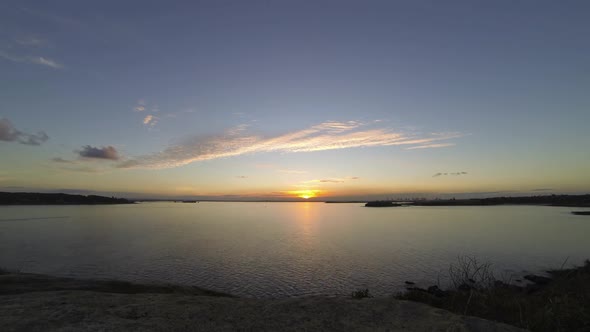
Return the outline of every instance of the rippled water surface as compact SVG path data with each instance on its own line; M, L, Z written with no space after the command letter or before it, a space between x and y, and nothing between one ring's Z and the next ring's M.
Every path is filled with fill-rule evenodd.
M473 255L493 263L498 275L520 275L525 271L535 272L562 265L567 258L567 264L578 264L590 256L590 217L570 215L572 208L527 206L366 208L359 204L292 203L228 203L202 202L193 204L167 203L150 203L109 206L32 206L0 207L0 266L30 272L89 278L113 278L137 281L155 281L195 285L242 296L261 297L297 296L315 294L348 294L354 289L367 287L376 295L390 294L402 289L405 280L413 280L425 286L444 276L450 263L456 260L457 255Z

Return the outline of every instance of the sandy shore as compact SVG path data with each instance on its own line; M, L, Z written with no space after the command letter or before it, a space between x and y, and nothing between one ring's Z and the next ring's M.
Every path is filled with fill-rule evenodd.
M281 330L338 331L355 330L388 331L522 331L514 327L477 318L457 315L422 304L386 298L353 299L346 297L314 297L275 299L258 299L238 298L197 288L162 285L141 285L124 282L67 279L31 274L0 274L0 325L3 331L216 331L251 330L274 331Z

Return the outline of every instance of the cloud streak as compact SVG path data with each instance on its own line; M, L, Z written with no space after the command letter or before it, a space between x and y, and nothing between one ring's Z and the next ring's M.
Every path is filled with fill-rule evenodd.
M56 163L65 164L74 164L75 162L75 161L64 159L60 157L55 157L50 160Z
M426 135L409 134L386 128L375 128L374 124L365 124L354 121L341 122L331 121L318 124L305 129L274 137L267 138L253 135L236 135L232 133L214 137L198 138L189 139L183 143L169 147L162 151L130 159L118 165L119 168L133 168L158 169L178 167L196 162L256 153L278 152L283 153L296 153L343 149L366 147L391 146L421 146L460 137L460 133L442 133Z
M45 57L37 56L22 56L9 54L0 50L0 58L2 58L13 62L26 63L41 65L53 68L54 69L61 69L65 67L56 61Z
M448 147L456 145L453 143L439 143L437 144L429 144L416 146L405 148L408 150L418 149L437 148Z
M49 136L45 132L41 131L35 134L31 134L23 132L15 128L9 120L3 117L0 121L0 141L13 142L17 142L21 144L30 145L40 145L48 140Z
M16 43L23 46L32 47L37 47L45 45L48 43L47 40L35 37L28 37L26 38L21 38L15 39Z
M347 176L349 177L339 178L315 179L302 182L305 184L316 183L343 183L347 181L356 180L360 178L356 176Z
M462 171L464 172L456 172L444 173L440 173L440 172L433 175L432 177L449 176L457 176L466 175L469 173Z

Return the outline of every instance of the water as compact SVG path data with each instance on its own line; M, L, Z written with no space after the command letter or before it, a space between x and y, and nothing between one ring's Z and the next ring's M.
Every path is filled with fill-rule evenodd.
M358 288L369 288L374 295L388 295L403 289L404 281L411 280L423 286L434 284L440 276L443 280L449 264L455 262L457 255L472 255L492 263L498 276L509 277L561 266L567 258L567 265L578 264L590 256L590 217L570 215L570 211L585 209L573 208L526 206L366 208L359 204L290 203L224 203L203 202L194 204L163 203L105 206L26 206L0 207L0 266L29 272L84 278L113 278L133 281L166 282L198 286L248 297L272 297L347 294Z

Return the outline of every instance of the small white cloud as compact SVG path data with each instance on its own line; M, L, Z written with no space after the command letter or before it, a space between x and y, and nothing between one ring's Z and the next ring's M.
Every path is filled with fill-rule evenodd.
M146 110L146 101L143 99L139 99L136 104L136 105L133 109L133 111L138 112L142 112Z
M148 115L144 117L143 122L144 125L148 125L154 118L152 115Z

